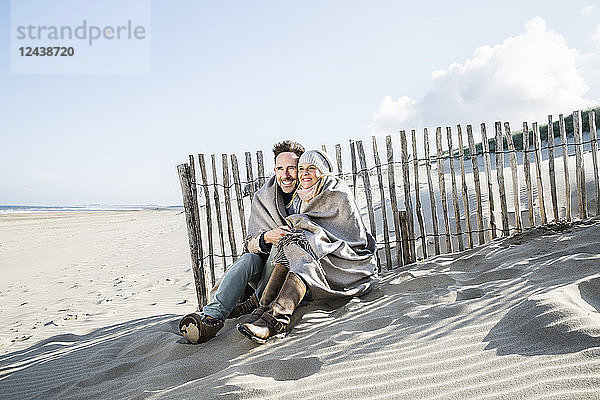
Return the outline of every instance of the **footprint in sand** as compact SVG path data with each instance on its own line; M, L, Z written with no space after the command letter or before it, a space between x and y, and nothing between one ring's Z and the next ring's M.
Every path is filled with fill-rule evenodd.
M457 291L456 296L456 301L470 300L479 298L483 297L485 293L482 289L478 288L465 288L467 289L462 289Z
M264 377L271 377L278 381L296 380L307 377L319 372L323 364L321 360L317 357L304 357L284 360L276 359L270 359L243 366L242 370L246 373Z

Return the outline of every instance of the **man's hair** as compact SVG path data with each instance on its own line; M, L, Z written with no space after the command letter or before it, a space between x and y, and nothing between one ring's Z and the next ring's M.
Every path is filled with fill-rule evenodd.
M275 144L273 148L274 158L276 159L278 155L284 152L290 152L294 153L299 157L304 153L305 149L301 144L295 141L290 140L286 140Z

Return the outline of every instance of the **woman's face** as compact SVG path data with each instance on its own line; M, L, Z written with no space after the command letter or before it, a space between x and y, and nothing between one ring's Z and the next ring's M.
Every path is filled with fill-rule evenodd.
M301 187L307 189L311 187L316 184L318 179L322 175L319 169L315 166L311 164L300 164L298 167L298 175Z

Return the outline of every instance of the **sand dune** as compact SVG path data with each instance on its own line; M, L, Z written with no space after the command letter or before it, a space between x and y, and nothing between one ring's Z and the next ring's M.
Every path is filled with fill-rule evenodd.
M186 344L176 329L179 315L193 310L193 303L176 304L182 295L193 300L193 288L180 289L191 274L185 267L152 269L150 276L157 282L168 278L182 280L165 290L148 292L158 302L159 312L149 305L149 296L131 297L112 310L118 317L110 324L99 305L86 312L89 303L79 311L91 313L88 332L77 332L73 323L58 333L39 340L14 343L4 348L0 361L0 398L338 398L462 399L467 398L600 398L600 254L600 219L576 224L564 224L530 230L509 238L499 239L460 254L440 255L418 263L406 270L383 275L377 288L366 296L338 303L314 303L299 310L288 336L259 346L240 336L232 319L212 341L198 346ZM183 226L183 215L163 215L163 226ZM3 321L8 324L14 310L3 305ZM3 289L3 299L14 299L17 288ZM48 309L59 305L61 296L51 297ZM53 280L48 289L60 288ZM67 297L74 289L66 289L62 296ZM155 254L167 249L156 247ZM104 285L113 281L109 274Z

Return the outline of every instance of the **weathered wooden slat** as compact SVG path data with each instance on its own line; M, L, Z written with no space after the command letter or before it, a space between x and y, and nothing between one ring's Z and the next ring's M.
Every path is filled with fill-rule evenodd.
M191 259L193 273L196 290L198 305L200 309L206 304L207 293L204 280L200 273L200 265L198 257L198 251L197 244L198 242L196 224L200 222L195 220L194 211L192 203L191 177L190 176L189 165L185 164L180 164L177 168L182 192L185 215Z
M402 168L404 185L403 183L405 198L405 207L407 215L409 233L411 262L416 261L415 239L414 226L414 216L412 206L410 183L410 173L409 169L407 143L406 134L404 130L400 130Z
M410 246L409 228L409 224L406 210L397 210L398 216L399 222L400 220L402 243L404 265L407 265L411 263Z
M215 209L217 220L217 224L219 239L222 254L223 270L224 272L226 268L226 254L224 240L224 228L223 221L221 215L221 206L220 199L218 191L218 183L217 174L216 159L214 154L211 154L211 158L213 181L213 192L215 205Z
M258 179L259 185L261 188L264 184L266 180L265 172L264 169L264 165L263 154L261 150L258 150L257 153Z
M240 180L237 158L235 154L230 155L231 160L232 170L237 203L238 207L238 214L241 228L242 232L242 237L245 238L247 234L245 215L244 208L242 190Z
M338 172L338 178L343 179L342 157L341 145L336 143L335 147Z
M437 209L434 190L431 175L430 148L427 128L424 128L424 141L426 165L426 170L427 176L430 201L431 212L433 233L434 237L434 250L436 255L440 255L440 246L439 231Z
M358 172L357 171L356 152L354 139L349 141L350 148L351 166L352 170L353 192L355 199L357 195L357 176Z
M549 171L550 183L551 197L553 209L554 221L555 223L559 221L558 204L556 186L555 165L554 156L554 135L552 115L548 115L548 133L547 137L548 145L548 159Z
M370 231L373 237L377 240L377 232L374 215L373 203L372 198L370 181L369 174L367 167L365 155L363 145L361 140L356 141L356 145L363 179L364 190L367 203L367 209L370 225ZM377 266L379 273L381 270L381 262L377 250L376 255Z
M386 260L386 268L391 271L392 267L392 263L389 234L389 229L387 217L387 209L384 188L381 164L380 158L378 152L376 137L372 135L372 141L374 161L376 166L376 170L378 179L378 183L380 195L380 200L382 216L383 229L385 254Z
M249 152L245 152L246 168L247 185L249 193L250 200L252 203L255 191L255 184L253 176L253 170L252 166L251 153Z
M194 216L195 224L197 231L196 235L197 239L198 257L201 268L203 269L204 259L203 247L202 238L202 233L198 200L197 179L196 177L194 155L189 155L189 161L190 187L192 194L192 203L194 211ZM201 274L204 276L204 273Z
M486 127L485 123L481 123L480 125L482 141L482 145L484 157L484 162L488 192L489 218L490 227L491 233L491 238L494 239L497 237L494 206L494 201L492 181L491 174L491 163L490 156L489 143L487 137Z
M459 251L464 251L464 243L462 233L460 206L458 199L458 195L456 181L456 177L454 161L454 153L452 137L452 132L451 127L446 127L450 170L452 187L452 194L453 206L455 217L455 228Z
M509 227L506 194L504 175L504 163L503 140L501 122L496 122L495 124L496 164L496 170L500 196L501 210L502 232L503 236L509 236L510 232Z
M394 219L395 239L396 244L395 245L397 261L397 265L400 266L404 265L402 254L402 243L398 210L397 198L395 180L395 171L392 140L391 135L387 135L386 138L387 160L388 180L388 188L390 196L391 206Z
M236 240L233 222L230 189L230 185L228 163L228 159L227 154L222 154L222 168L223 178L224 192L226 215L227 227L229 240L230 244L230 248L232 253L232 258L234 262L237 260L237 251Z
M566 205L566 213L565 217L567 221L571 221L571 195L570 182L568 160L568 155L567 140L565 123L564 119L563 114L559 114L559 126L561 139L563 164L564 174L565 191Z
M450 227L448 209L445 180L444 161L442 149L442 138L441 127L436 127L437 164L440 195L442 204L443 216L445 227L446 249L448 253L452 253L452 244L450 232Z
M587 198L585 176L585 168L582 155L583 151L581 117L581 111L574 111L573 114L574 140L575 144L576 166L576 173L578 193L579 216L582 220L587 218Z
M205 209L207 232L208 248L209 252L208 256L210 271L210 279L211 283L210 287L214 286L216 281L215 272L215 257L213 241L213 227L210 196L208 185L208 176L206 170L204 154L198 154L200 169L201 173L204 196L206 202Z
M470 212L470 206L469 202L468 189L466 181L465 169L464 162L464 145L462 131L461 126L457 124L457 129L459 152L460 168L461 172L462 194L462 198L465 217L466 228L467 232L467 243L469 248L473 248L473 241L471 221Z
M478 244L481 245L485 243L485 237L483 215L483 208L480 181L480 175L476 149L473 136L471 125L467 125L467 134L472 167L474 178L476 198L477 199L476 206L478 233Z
M427 258L427 245L426 232L422 210L422 207L420 195L419 170L419 162L417 148L416 136L416 132L413 128L411 131L412 140L413 156L413 167L415 182L415 210L419 226L420 233L423 258Z
M542 158L541 151L541 141L539 127L537 122L533 122L532 127L534 132L535 148L535 155L536 173L538 196L538 201L540 210L541 224L546 226L547 222L547 219L545 207L544 195L544 191L542 178L541 165Z
M509 161L511 166L512 180L513 201L515 216L515 220L516 230L521 233L522 227L520 203L520 189L518 177L518 166L516 152L514 143L511 131L509 122L505 122L504 125L505 135L509 152Z
M592 157L594 173L596 196L596 216L600 214L600 187L598 167L597 152L598 150L596 129L595 112L590 110L589 114L589 123L591 138L591 145Z
M533 197L531 177L529 151L530 144L529 139L529 131L527 122L523 122L523 161L525 180L527 192L529 226L531 227L535 226L534 208L533 201Z

